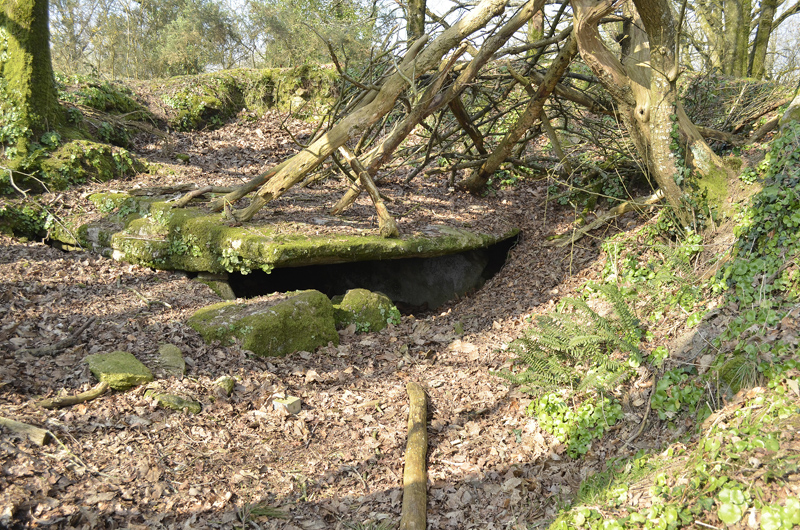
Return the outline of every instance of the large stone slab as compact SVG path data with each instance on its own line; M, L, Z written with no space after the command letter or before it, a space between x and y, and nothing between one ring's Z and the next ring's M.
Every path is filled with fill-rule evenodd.
M49 236L66 248L81 245L119 260L165 270L180 270L211 273L238 272L246 273L258 269L268 272L275 268L418 257L442 256L485 247L517 234L518 230L510 228L507 233L497 236L446 225L429 225L422 230L394 239L381 239L376 230L355 234L337 234L327 230L319 235L312 224L272 221L259 221L233 227L218 214L199 208L184 208L172 209L170 203L158 198L138 197L116 193L98 193L89 198L104 216L87 222L85 214L65 219L64 224L53 227ZM319 226L342 221L322 217L314 220Z
M110 353L89 355L85 359L91 372L99 381L108 383L113 390L125 390L134 386L153 381L153 373L129 352L121 351L115 351Z
M188 320L187 324L200 333L207 342L218 340L225 344L240 339L244 348L262 356L284 356L295 351L312 351L331 342L338 345L339 336L335 328L332 304L326 296L318 291L310 290L293 293L218 303L199 310Z

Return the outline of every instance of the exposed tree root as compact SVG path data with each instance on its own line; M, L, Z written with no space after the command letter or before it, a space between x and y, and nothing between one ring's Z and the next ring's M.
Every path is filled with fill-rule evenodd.
M73 396L60 396L42 400L36 403L37 406L44 408L52 409L65 407L93 400L102 395L110 388L107 382L100 382L91 389Z

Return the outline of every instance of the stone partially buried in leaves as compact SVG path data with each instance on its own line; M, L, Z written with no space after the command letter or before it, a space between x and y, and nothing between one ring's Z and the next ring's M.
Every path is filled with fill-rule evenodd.
M153 375L149 369L134 357L131 353L123 351L115 351L110 353L89 355L85 359L91 372L99 381L108 383L109 387L115 390L125 390L141 384L153 381Z
M163 370L169 375L173 375L177 377L182 377L186 371L186 364L179 348L171 344L161 344L158 351L159 357L159 363Z
M319 291L309 290L293 293L267 296L215 304L199 310L188 320L187 324L200 333L207 342L219 340L224 346L240 340L243 348L262 356L284 356L295 351L312 351L331 342L338 346L339 337L334 325L333 308L329 299Z
M400 314L390 299L384 294L359 288L350 290L342 297L334 297L333 302L334 312L337 328L344 328L351 324L355 324L357 332L379 331L385 328L390 323L399 324Z
M201 412L202 406L199 402L173 394L157 393L149 389L145 394L145 397L156 401L161 407L179 411L185 411L193 414L197 414Z

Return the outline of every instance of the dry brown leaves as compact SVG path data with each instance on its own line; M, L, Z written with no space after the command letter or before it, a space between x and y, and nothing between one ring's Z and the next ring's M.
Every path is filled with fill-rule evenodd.
M383 188L405 231L443 222L492 231L515 225L524 232L503 270L474 295L426 315L405 316L399 326L365 336L343 331L341 345L275 359L254 359L238 348L206 344L182 322L197 309L217 301L210 290L178 273L150 270L83 253L66 254L41 244L0 238L0 414L52 430L61 443L41 449L3 432L0 438L0 525L88 528L230 528L250 520L265 528L344 528L347 523L399 518L407 408L405 383L412 380L424 384L430 396L429 519L432 528L506 528L537 522L554 515L558 500L573 495L582 477L601 469L606 458L631 451L614 438L596 445L584 462L573 462L523 411L531 398L513 391L488 372L508 362L504 347L522 332L531 316L553 307L554 301L597 273L597 241L587 238L571 252L542 246L543 237L571 226L565 213L544 208L546 182L529 182L482 199L449 192L445 181L419 178L408 187L392 180ZM190 154L189 166L170 166L175 174L144 175L131 182L96 185L72 192L64 199L89 209L82 195L90 189L143 187L181 182L226 185L259 172L292 149L277 125L277 115L211 132L177 136L170 149ZM188 415L157 409L141 389L107 394L94 401L58 411L35 409L33 401L62 392L77 393L95 384L82 360L87 354L125 349L152 367L160 343L171 343L183 349L189 369L186 378L157 378L160 390L186 395L203 403L202 414ZM288 195L261 215L310 219L322 216L345 189L333 181ZM20 351L62 340L91 316L97 319L74 346L52 357L34 358ZM370 204L363 198L345 216L367 231L378 228ZM272 409L271 397L284 394L302 397L303 409L296 417ZM238 383L230 399L214 393L212 382L222 375L233 375ZM143 138L138 147L165 162L169 152ZM258 506L281 508L286 519L259 515Z

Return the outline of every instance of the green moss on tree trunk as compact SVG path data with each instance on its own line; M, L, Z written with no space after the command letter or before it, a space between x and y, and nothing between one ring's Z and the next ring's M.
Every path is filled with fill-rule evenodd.
M58 102L52 67L49 40L49 27L48 4L47 0L0 0L0 71L2 75L2 95L11 102L16 112L16 120L21 132L15 139L19 152L27 151L31 134L35 137L42 132L56 128L63 124L62 110Z

